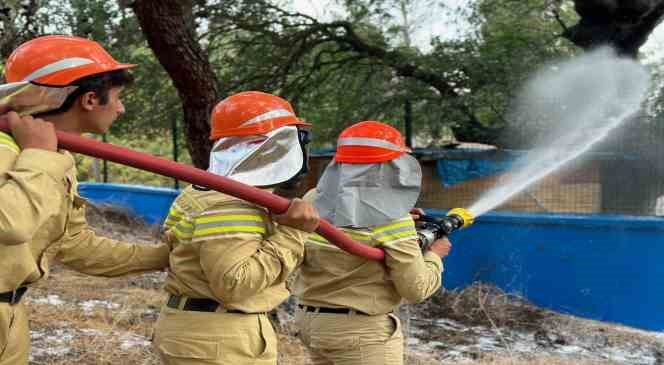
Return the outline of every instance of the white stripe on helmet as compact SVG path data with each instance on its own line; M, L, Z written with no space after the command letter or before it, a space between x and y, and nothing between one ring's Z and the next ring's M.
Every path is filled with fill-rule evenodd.
M376 147L383 148L395 151L402 151L403 149L397 145L384 140L372 138L352 137L340 138L337 144L338 147L345 146L363 146Z
M258 123L267 120L280 117L293 116L295 115L293 113L285 109L277 109L272 111L264 113L248 120L241 124L241 126L246 126Z
M94 61L84 58L74 57L72 58L68 58L52 63L40 68L29 75L22 81L32 81L41 77L57 72L67 69L76 67L88 64L94 63Z

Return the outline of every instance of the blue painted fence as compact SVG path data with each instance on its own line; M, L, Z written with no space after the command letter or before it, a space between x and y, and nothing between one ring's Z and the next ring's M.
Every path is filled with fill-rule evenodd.
M165 219L171 204L178 194L177 190L165 188L158 188L141 186L117 184L89 183L80 183L78 189L81 196L98 204L109 204L119 206L127 209L143 219L150 224L161 224Z
M445 285L448 289L465 287L475 281L492 283L508 292L519 294L540 306L562 312L589 318L620 323L650 330L664 330L664 219L598 215L568 215L491 213L479 218L474 226L452 234L454 249L446 260ZM80 194L94 202L116 204L130 209L150 223L161 223L166 215L170 204L178 192L174 190L111 184L80 184ZM429 214L443 214L444 212L431 210Z
M574 215L491 213L479 218L476 224L467 229L452 234L453 251L446 261L445 286L449 288L462 288L475 281L492 283L508 292L521 295L538 305L561 312L604 321L616 322L651 330L664 330L664 219L600 215ZM443 214L432 210L431 214Z

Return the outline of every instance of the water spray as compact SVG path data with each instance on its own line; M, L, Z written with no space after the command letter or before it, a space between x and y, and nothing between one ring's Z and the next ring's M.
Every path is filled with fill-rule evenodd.
M421 247L423 251L427 251L434 241L448 236L455 231L463 228L467 228L474 223L475 217L469 210L462 208L454 208L448 212L446 216L442 217L435 217L424 215L420 216L416 223L417 232Z
M450 211L444 218L422 216L416 225L423 250L427 249L436 240L449 235L456 230L472 225L475 218L495 208L551 173L558 170L590 149L620 125L629 120L639 111L649 86L649 76L644 67L633 60L620 58L611 49L601 49L542 69L528 82L516 100L510 119L521 131L525 131L531 138L539 134L535 144L539 147L532 150L523 158L515 163L517 167L502 184L491 189L467 209L457 208Z
M611 50L607 48L586 53L580 56L542 68L536 75L527 82L512 106L509 119L514 130L534 142L534 148L515 163L515 167L505 179L501 179L501 184L489 190L468 208L472 215L479 216L499 206L555 171L560 169L590 150L621 125L633 119L641 109L649 88L650 77L645 67L633 60L619 57Z

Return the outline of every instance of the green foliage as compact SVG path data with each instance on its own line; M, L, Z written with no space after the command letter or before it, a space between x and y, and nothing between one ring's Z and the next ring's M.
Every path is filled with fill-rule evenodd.
M444 0L336 0L342 9L332 21L324 22L287 10L287 2L238 0L224 1L189 1L196 26L196 34L214 67L224 94L253 89L281 94L292 102L300 116L314 124L315 147L331 147L341 129L354 122L367 119L382 120L403 129L404 106L407 100L412 104L416 136L425 144L448 140L451 129L465 138L509 145L498 137L506 126L509 103L521 84L534 70L552 60L573 54L578 51L561 37L562 23L573 24L576 20L572 0L476 0L453 12L451 21L463 24L463 36L434 39L428 49L415 47L409 38L427 15L429 20L445 11L451 11ZM75 34L99 41L118 60L139 65L131 71L137 82L122 94L127 112L112 128L108 137L113 142L167 157L171 154L170 126L173 121L183 119L178 94L144 38L133 13L116 2L103 0L50 0L41 2L41 9L33 19L39 32ZM171 181L110 164L111 181L153 184L169 186ZM95 179L91 160L81 158L81 180ZM336 22L348 24L362 45L353 44L345 28L331 25ZM412 66L420 75L403 72ZM178 138L186 145L181 125ZM519 147L510 139L511 147Z
M144 38L137 22L131 10L119 7L117 3L103 0L69 0L65 1L49 1L41 10L40 14L49 14L48 18L38 18L45 26L42 33L72 34L92 39L100 43L120 62L137 64L131 71L135 79L135 85L124 90L122 98L127 112L112 127L108 136L109 142L121 145L168 159L172 158L172 145L171 126L174 121L179 121L179 145L180 161L190 164L191 160L186 149L186 140L181 127L182 116L179 97L168 76L156 59ZM109 182L139 184L161 186L172 186L174 180L116 164L108 163ZM80 181L102 181L102 162L83 156L77 156Z
M108 142L152 155L172 160L172 136L167 134L151 136L137 134L133 134L125 137L109 136ZM175 184L173 179L136 169L113 163L108 163L108 182L116 183L133 184L153 186L171 187ZM103 166L102 162L83 155L75 155L78 171L78 178L81 181L96 182L103 182ZM191 165L191 159L186 150L180 147L179 152L178 162L189 165Z
M453 15L466 26L464 38L434 39L430 52L413 47L406 41L416 22L412 18L417 12L418 6L442 12L444 2L425 0L339 0L346 11L338 20L349 23L363 46L354 45L341 27L331 28L334 21L325 23L275 7L271 2L232 1L235 6L212 11L209 50L225 90L229 93L250 88L278 93L294 102L300 115L314 123L317 146L329 146L342 128L351 123L365 119L376 119L402 126L405 100L411 101L417 134L420 140L434 144L452 128L464 138L504 144L498 137L507 124L506 115L510 101L521 83L537 68L553 59L570 55L576 50L560 38L563 29L556 16L570 24L574 21L571 1L554 2L542 0L478 0ZM404 65L412 66L425 75L402 75ZM365 48L381 49L377 54ZM472 118L478 123L468 123Z
M573 55L579 49L560 38L563 28L555 17L556 11L561 20L569 24L576 19L571 2L565 2L557 9L555 2L544 0L481 0L473 3L469 11L468 19L476 30L472 37L452 45L441 43L437 43L434 53L439 57L454 57L463 71L466 87L471 91L466 94L466 101L477 114L482 124L503 130L509 123L508 111L511 101L521 86L537 69L550 62ZM511 135L504 139L496 139L495 143L507 147L520 148L522 141L516 140Z
M118 61L138 65L130 71L135 78L135 86L127 89L123 94L123 100L127 112L122 123L116 123L113 127L111 134L122 136L135 134L140 135L157 135L169 129L173 119L182 120L179 98L167 74L160 65L149 47L133 14L130 9L120 7L116 2L103 0L67 0L67 1L49 1L48 10L53 12L51 28L53 33L71 34L92 39L103 45Z

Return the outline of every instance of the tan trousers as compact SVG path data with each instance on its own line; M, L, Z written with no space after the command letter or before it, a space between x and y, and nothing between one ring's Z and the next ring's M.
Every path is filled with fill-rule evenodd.
M27 365L30 347L30 339L27 314L23 304L10 305L7 303L0 303L0 365Z
M218 313L187 311L164 307L155 326L154 345L164 364L171 365L199 365L238 364L277 365L277 337L267 315L261 314Z
M300 332L300 338L310 351L312 365L403 365L403 338L399 319L393 314L371 316L356 314L334 314L297 311L296 318L296 324Z

